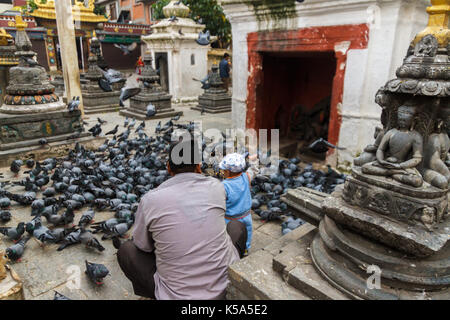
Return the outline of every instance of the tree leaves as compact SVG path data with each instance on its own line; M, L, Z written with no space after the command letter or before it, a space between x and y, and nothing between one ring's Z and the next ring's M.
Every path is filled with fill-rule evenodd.
M210 31L211 35L218 37L218 41L212 45L213 47L226 48L229 44L231 40L231 25L226 18L222 7L218 5L216 0L183 0L183 3L191 8L190 18L196 21L202 20L202 23L206 25L206 29ZM171 0L159 0L152 5L153 11L153 19L157 20L164 19L163 9Z

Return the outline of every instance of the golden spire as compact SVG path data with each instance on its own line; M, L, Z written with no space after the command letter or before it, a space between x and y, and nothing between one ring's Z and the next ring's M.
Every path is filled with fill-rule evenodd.
M448 28L450 8L450 0L431 0L431 6L427 7L427 12L429 15L429 19L428 24L425 30L419 33L414 40L413 45L417 44L422 38L429 34L433 34L438 41L440 47L446 47L448 43L450 36L450 31Z
M17 15L16 17L15 15L16 27L17 31L24 31L28 25L27 23L23 21L23 19L21 15Z

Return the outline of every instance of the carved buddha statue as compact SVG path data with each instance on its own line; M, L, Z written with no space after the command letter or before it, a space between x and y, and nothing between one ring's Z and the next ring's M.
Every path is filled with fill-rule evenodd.
M436 187L444 190L448 188L450 181L450 171L447 165L449 161L450 140L448 134L450 131L450 117L447 116L447 120L438 119L436 129L434 133L430 135L428 140L424 147L424 168L423 177L425 181Z
M397 127L388 131L383 137L376 153L376 160L372 162L362 165L362 172L367 174L390 177L399 182L414 187L421 187L423 183L423 179L416 167L422 162L423 156L423 137L413 127L414 119L417 107L413 101L404 104L398 108L397 121Z

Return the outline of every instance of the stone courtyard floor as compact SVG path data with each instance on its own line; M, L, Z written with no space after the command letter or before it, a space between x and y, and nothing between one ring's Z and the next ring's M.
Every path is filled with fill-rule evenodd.
M116 253L111 241L101 241L106 251L100 252L85 248L82 244L71 246L60 252L56 250L58 245L46 245L42 248L36 239L32 238L27 244L22 261L10 264L23 281L25 300L44 300L53 299L55 290L74 300L139 300L139 296L134 295L131 284L121 271L117 262ZM250 254L266 246L274 240L282 236L280 222L262 222L258 215L253 214L254 227L252 247ZM178 110L183 111L184 115L179 122L183 123L189 121L202 121L203 130L214 128L224 130L231 127L231 113L212 115L206 114L202 115L197 111L190 110L189 106L174 106ZM106 277L102 286L93 285L84 273L85 269L85 260L96 263L104 264L110 271L111 275ZM120 124L119 133L124 131L123 123L125 118L121 116L116 112L111 113L88 115L86 129L91 128L97 121L98 117L109 122L103 126L103 134ZM11 221L0 226L16 226L20 222L27 222L31 220L31 207L24 207L12 202L11 212L13 216ZM145 133L152 135L157 124L160 120L164 124L168 119L146 121ZM104 221L114 216L112 212L96 212L95 221ZM12 180L13 176L9 168L0 168L0 171L4 177L1 181ZM0 235L0 251L8 247L13 243ZM10 187L7 191L19 193L23 191L23 187ZM81 281L76 289L77 283L71 280L77 278L78 273ZM77 211L74 222L78 221L82 211ZM23 177L21 175L13 180L19 180ZM136 121L136 128L140 122Z

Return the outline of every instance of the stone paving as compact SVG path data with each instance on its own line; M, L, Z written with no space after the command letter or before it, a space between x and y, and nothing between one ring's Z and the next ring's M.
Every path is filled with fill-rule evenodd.
M141 298L133 294L132 285L120 270L116 257L116 252L111 241L101 241L106 250L102 252L94 251L81 245L70 246L61 252L56 251L58 245L46 245L42 248L36 239L32 238L28 243L21 261L11 264L23 281L24 285L24 296L26 300L42 300L53 299L54 289L72 299L87 300L136 300ZM191 110L189 105L184 106L174 106L176 110L184 111L184 115L179 122L183 123L187 121L202 121L203 130L214 128L221 130L230 129L231 119L231 113L210 115L206 114L202 115L197 111ZM252 247L250 254L259 250L281 236L280 222L263 223L258 216L254 214L254 229ZM85 269L85 260L92 262L105 264L112 274L105 278L104 285L100 286L93 285L84 273ZM98 116L107 122L103 127L103 134L111 130L118 124L120 125L119 133L124 130L123 123L125 118L121 116L117 112L91 115L84 120L88 123L86 129L91 128L97 121ZM13 217L11 221L0 226L15 226L22 221L27 222L31 220L31 208L17 205L14 201L11 210ZM164 124L169 119L147 120L145 130L148 135L152 135L159 120ZM102 221L112 217L114 213L107 211L96 212L95 221ZM0 181L9 180L13 178L9 168L0 168L0 172L5 176ZM0 251L13 244L0 234ZM22 187L12 187L7 191L22 192ZM79 220L82 211L76 211L75 222ZM72 279L82 279L78 283ZM136 127L141 123L137 120ZM17 178L22 179L22 175Z

